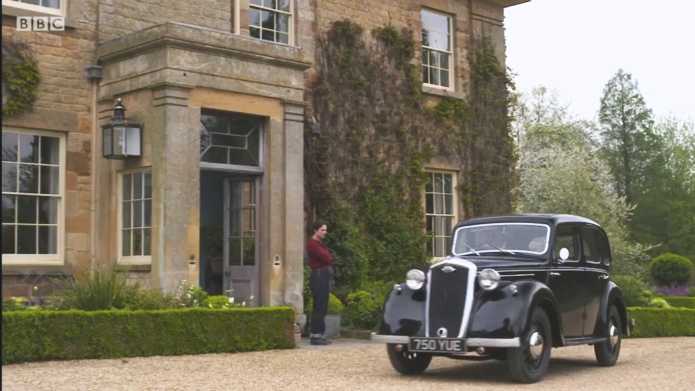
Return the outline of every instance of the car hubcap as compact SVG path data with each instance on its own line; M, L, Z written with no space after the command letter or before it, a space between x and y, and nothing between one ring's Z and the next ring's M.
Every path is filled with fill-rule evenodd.
M619 335L618 330L612 322L611 321L609 328L609 333L610 343L613 348L616 346L619 341Z
M544 345L543 337L538 331L534 331L534 332L530 334L528 342L529 342L529 352L532 359L535 360L539 359L542 354Z

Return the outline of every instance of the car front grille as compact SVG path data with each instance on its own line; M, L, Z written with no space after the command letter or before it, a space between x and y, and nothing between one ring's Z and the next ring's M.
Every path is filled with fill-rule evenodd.
M427 332L428 336L436 337L441 336L438 332L441 328L447 329L447 337L451 338L459 336L464 316L464 311L471 310L466 308L466 297L469 293L469 275L470 271L466 266L445 264L435 267L430 270L428 302L428 323Z

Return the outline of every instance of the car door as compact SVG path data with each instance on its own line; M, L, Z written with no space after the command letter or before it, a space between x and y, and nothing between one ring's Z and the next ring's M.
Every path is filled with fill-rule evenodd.
M585 292L586 287L582 285L583 270L580 265L581 259L581 246L580 227L576 224L566 223L559 224L556 228L551 267L548 284L557 300L562 321L563 333L565 337L578 337L583 336L583 328L585 305ZM561 248L567 248L570 255L566 261L560 261L559 253Z
M581 263L584 270L581 280L581 284L585 286L586 298L584 328L583 332L585 336L590 336L594 335L596 323L599 317L600 303L601 298L608 284L608 273L607 266L610 262L610 252L608 246L608 242L605 234L600 228L593 225L588 224L583 226L581 230L582 248L582 259Z

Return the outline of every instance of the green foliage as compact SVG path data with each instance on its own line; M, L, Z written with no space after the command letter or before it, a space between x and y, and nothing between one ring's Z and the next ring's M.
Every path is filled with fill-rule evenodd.
M649 307L664 308L671 308L671 305L663 298L659 297L655 297L649 301Z
M124 301L124 308L134 310L151 310L173 308L180 306L179 302L175 296L162 293L161 291L153 289L141 289L136 286L129 289Z
M347 295L347 303L344 316L345 323L355 328L364 329L373 329L378 326L381 315L383 300L377 297L372 293L362 290L358 290Z
M330 315L339 315L343 313L345 307L341 300L334 294L330 292L327 312ZM305 310L306 313L311 313L313 310L313 297L309 296L308 299L306 296L305 299L306 303Z
M681 296L666 296L662 298L669 304L673 307L679 307L690 308L695 309L695 297Z
M693 265L689 259L679 255L671 253L665 253L658 256L651 261L649 267L651 276L657 284L669 286L673 284L686 284L690 278Z
M36 98L38 86L40 82L40 76L37 63L29 51L27 45L15 43L8 40L2 40L2 69L3 93L8 95L6 104L3 104L2 113L3 118L14 116L30 109Z
M10 298L2 300L2 312L9 311L18 311L27 309L27 299L23 297L10 297Z
M112 269L108 270L96 270L87 278L78 278L69 282L67 288L62 291L62 302L59 307L66 308L77 309L90 311L117 308L121 309L126 307L129 299L137 288L128 285L124 276Z
M101 311L50 311L44 310L7 312L2 314L2 364L32 361L167 355L197 354L262 350L294 347L293 327L294 313L290 307L264 307L259 308L209 309L199 308L150 311L111 310Z
M627 275L615 275L612 279L622 291L626 306L648 306L654 295L649 289L646 283L636 277Z
M671 308L667 309L657 308L630 307L628 310L630 318L635 321L635 327L632 332L632 337L655 337L678 336L695 336L695 309L685 308Z
M241 303L235 303L233 298L231 298L225 295L211 295L206 298L202 306L203 307L211 308L216 309L227 309L237 307L242 307Z

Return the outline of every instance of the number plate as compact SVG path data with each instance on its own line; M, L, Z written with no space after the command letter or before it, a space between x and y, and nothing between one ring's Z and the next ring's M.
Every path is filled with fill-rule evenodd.
M449 338L422 338L416 337L410 339L409 349L410 351L419 352L451 353L456 352L465 352L465 344L463 339Z

